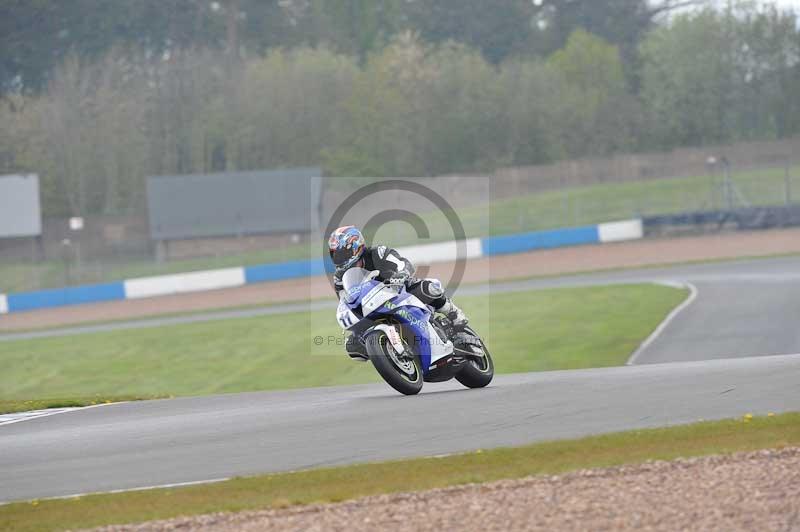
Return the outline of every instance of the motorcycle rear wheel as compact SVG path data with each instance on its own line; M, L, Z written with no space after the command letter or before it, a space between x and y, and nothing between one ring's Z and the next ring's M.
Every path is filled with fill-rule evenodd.
M370 360L377 371L392 388L405 395L417 395L423 387L423 378L419 358L415 355L398 355L395 351L385 332L378 331L368 337L367 350ZM399 364L394 359L400 359L403 363Z

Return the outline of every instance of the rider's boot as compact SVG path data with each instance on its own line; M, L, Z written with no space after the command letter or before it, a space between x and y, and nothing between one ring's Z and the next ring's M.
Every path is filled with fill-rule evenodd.
M448 298L443 306L438 309L438 312L444 314L457 326L463 326L468 323L468 319L463 311L459 307L454 304L452 300Z
M345 343L345 349L349 356L354 360L364 362L368 361L369 357L367 353L366 346L356 334L351 334L347 339Z

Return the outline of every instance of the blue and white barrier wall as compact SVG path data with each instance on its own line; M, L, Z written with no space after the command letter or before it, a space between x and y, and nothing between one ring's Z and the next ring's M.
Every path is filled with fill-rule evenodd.
M643 229L642 220L633 220L614 222L588 226L500 236L486 238L481 240L482 248L482 256L489 256L516 253L544 249L590 244L616 242L643 238Z
M239 267L216 270L192 272L186 273L133 279L124 281L124 299L136 299L162 295L168 295L240 286L245 284L244 268Z
M326 270L324 261L317 259L270 264L139 278L112 283L80 286L24 293L0 294L0 314L94 302L100 302L168 295L242 286L247 284L322 275ZM624 241L643 238L643 221L638 219L588 226L482 238L469 239L463 242L468 259L570 246ZM416 264L428 264L453 261L458 257L458 242L448 242L398 248L400 253Z
M87 285L22 293L13 293L5 296L5 312L14 312L87 303L110 301L125 299L124 284L119 282L105 284Z
M458 251L459 243L455 241L447 242L414 246L398 247L396 251L414 264L425 265L443 262L451 262L456 260L459 256ZM462 245L465 252L465 258L470 259L484 257L483 251L482 240L478 238L464 240Z
M598 239L600 243L608 243L640 239L644 237L644 228L642 219L629 220L616 222L603 223L598 225Z

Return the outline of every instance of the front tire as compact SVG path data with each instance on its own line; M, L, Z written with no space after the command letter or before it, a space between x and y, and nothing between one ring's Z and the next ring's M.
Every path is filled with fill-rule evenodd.
M416 355L398 355L395 351L385 332L378 331L368 337L367 348L369 358L377 371L392 388L405 395L417 395L423 387L423 378L419 360Z
M462 344L464 350L472 350L474 356L469 356L463 368L454 377L463 385L469 388L481 388L485 387L492 381L494 373L494 367L492 358L482 339L476 335L471 335L470 341Z

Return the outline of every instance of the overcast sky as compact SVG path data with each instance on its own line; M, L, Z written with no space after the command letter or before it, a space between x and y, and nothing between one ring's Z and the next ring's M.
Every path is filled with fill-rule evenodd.
M800 0L756 0L762 4L774 4L780 7L785 8L792 8L799 12L800 12ZM716 0L718 5L723 6L727 4L728 0Z
M791 9L800 14L800 0L755 0L760 4L768 5L772 4L785 9ZM720 7L723 7L727 5L729 0L711 0L717 3L715 4ZM733 0L735 2L737 1Z
M771 4L776 5L781 8L788 9L792 9L800 15L800 0L756 0L756 2L766 5ZM716 2L716 6L723 7L727 5L729 0L712 0L712 2ZM658 5L658 1L654 1L651 3ZM738 0L732 0L735 2Z
M762 0L761 3L766 4L774 4L783 7L792 8L796 9L800 8L800 0Z

